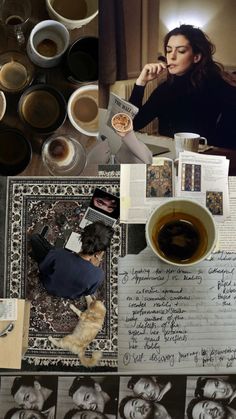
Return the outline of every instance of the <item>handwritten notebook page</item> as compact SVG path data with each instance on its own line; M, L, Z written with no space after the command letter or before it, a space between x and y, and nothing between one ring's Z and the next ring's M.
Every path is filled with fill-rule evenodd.
M232 254L219 252L213 255L211 259L193 267L177 267L165 264L154 255L150 249L147 248L138 255L129 255L119 260L119 280L118 284L119 296L119 372L161 373L165 374L180 373L184 374L219 373L231 373L236 372L236 254Z

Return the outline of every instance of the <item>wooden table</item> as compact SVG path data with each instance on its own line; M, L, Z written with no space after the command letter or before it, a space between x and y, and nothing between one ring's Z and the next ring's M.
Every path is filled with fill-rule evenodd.
M31 162L21 175L28 176L50 175L47 170L43 165L41 157L41 149L43 142L51 135L39 135L24 126L23 122L20 119L17 111L20 94L12 94L6 93L7 103L7 110L3 119L0 123L0 128L13 127L18 129L23 132L26 137L30 140L33 150L33 154ZM35 66L35 76L36 78L44 73L47 82L62 92L67 101L72 92L78 88L81 84L76 85L68 82L65 78L63 71L62 65L49 69L40 68ZM62 126L52 134L59 134L63 133L71 136L81 143L86 148L87 152L92 149L96 142L95 137L89 137L78 132L71 124L68 118ZM30 30L41 20L49 19L46 9L45 0L31 0L32 8L32 15L30 19L29 26L26 37L28 37ZM84 36L98 36L98 19L97 17L88 24L81 28L70 31L70 43L72 43L77 39ZM19 49L14 39L7 38L2 25L0 28L0 53L15 49ZM94 175L94 165L86 167L81 175ZM23 47L22 52L26 53L25 47Z

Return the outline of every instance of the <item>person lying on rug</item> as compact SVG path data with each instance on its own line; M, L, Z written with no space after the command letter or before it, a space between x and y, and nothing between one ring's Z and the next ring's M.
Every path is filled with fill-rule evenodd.
M36 410L26 409L12 408L5 414L4 419L45 419L52 418L49 416L46 417L46 416L40 412ZM51 417L54 418L54 417L55 416Z
M48 419L55 419L55 412L57 397L57 377L45 377L25 376L16 377L14 381L11 389L11 393L15 401L21 408L30 410L31 409L39 411ZM14 417L14 419L18 419L18 416Z
M73 409L69 411L68 411L64 417L64 419L108 419L115 418L115 416L111 415L108 416L103 413L91 410L81 410Z
M69 390L69 396L72 397L73 401L81 410L85 410L89 411L91 410L107 414L117 414L118 394L118 382L112 377L105 377L103 382L99 383L92 378L87 376L80 378L75 378Z
M82 296L93 295L104 279L104 271L99 267L103 258L104 253L109 246L113 235L113 229L101 222L95 222L85 227L81 235L82 248L80 253L76 254L63 248L55 248L43 237L39 234L31 235L32 256L37 261L39 268L41 280L48 293L60 297L72 299L80 298Z

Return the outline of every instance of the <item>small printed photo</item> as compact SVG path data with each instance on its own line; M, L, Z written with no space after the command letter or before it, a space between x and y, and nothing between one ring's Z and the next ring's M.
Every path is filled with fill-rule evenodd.
M187 164L183 163L182 166L182 170L181 189L182 191L199 192L201 191L201 166L199 165L191 164Z
M173 197L172 176L172 161L166 160L161 160L160 164L151 165L147 165L146 174L146 198L161 197Z
M120 201L118 197L98 188L96 188L92 197L91 204L90 202L90 207L98 211L110 216L114 218L118 218L119 217L120 209Z
M156 418L165 419L179 419L184 417L186 383L186 377L182 376L135 376L120 377L119 408L119 412L118 419L128 419L132 418L147 419L152 419Z
M213 215L223 215L223 192L206 191L206 206L212 214Z
M119 382L119 376L86 376L66 377L59 377L58 392L57 419L116 419L118 406Z
M22 376L2 376L1 379L0 400L1 412L1 418L6 419L57 419L57 414L56 408L57 400L57 390L58 378L55 376L34 376L24 375Z
M231 419L236 418L236 376L233 375L229 376L212 376L192 376L187 377L186 402L185 419L196 419L208 417L220 419ZM208 416L211 411L213 415Z

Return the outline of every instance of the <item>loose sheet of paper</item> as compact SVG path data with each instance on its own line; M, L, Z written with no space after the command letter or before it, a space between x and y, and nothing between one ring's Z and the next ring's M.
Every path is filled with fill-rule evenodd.
M119 371L150 373L155 370L162 374L182 373L186 374L217 373L232 373L236 371L236 253L216 252L211 258L194 267L177 267L165 264L154 255L150 249L147 248L138 255L129 255L119 260L119 280L118 284L119 300Z
M17 299L0 299L0 321L13 320L17 320Z

